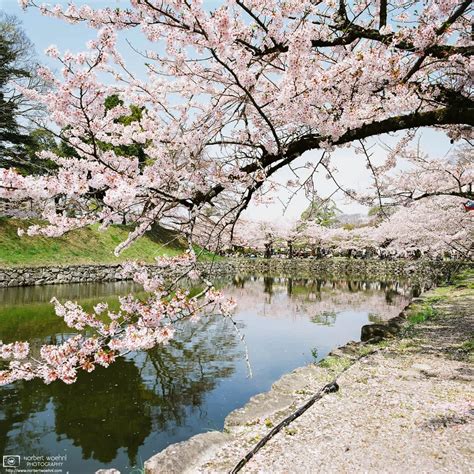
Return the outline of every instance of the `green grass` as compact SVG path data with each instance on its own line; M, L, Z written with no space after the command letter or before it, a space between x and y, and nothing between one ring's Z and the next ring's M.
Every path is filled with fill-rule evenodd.
M431 305L430 303L425 304L419 309L410 314L407 319L409 324L412 325L420 324L421 323L434 318L437 316L437 312Z
M456 289L461 289L474 290L474 271L471 267L470 269L465 269L456 274L452 280L452 284L454 285Z
M335 372L341 371L351 365L351 360L347 357L332 356L328 356L320 361L318 365L323 368L329 369Z
M127 226L111 226L105 231L100 231L96 225L72 231L59 238L52 238L37 236L31 237L27 236L19 237L17 233L18 228L25 228L32 223L13 219L0 218L0 266L30 266L84 264L108 264L117 263L127 260L138 260L152 263L157 256L174 256L183 252L185 248L183 239L176 233L156 226L144 236L139 239L127 249L118 258L113 255L115 247L126 239L133 227ZM203 252L203 259L210 258L212 254Z
M470 353L474 353L474 338L470 338L461 345L461 349L466 352Z
M459 349L467 356L467 360L472 363L474 363L474 337L470 337L470 338L460 345Z
M431 305L440 299L438 297L433 301L428 301L420 305L414 305L407 316L407 324L404 328L402 332L404 337L413 337L416 326L422 323L435 318L438 316L437 310Z
M450 284L438 287L431 291L430 294L425 296L422 304L412 304L411 309L407 317L408 326L405 329L405 335L407 335L419 324L442 316L434 306L446 304L452 299L460 296L465 297L470 297L474 296L474 269L468 268L455 275Z

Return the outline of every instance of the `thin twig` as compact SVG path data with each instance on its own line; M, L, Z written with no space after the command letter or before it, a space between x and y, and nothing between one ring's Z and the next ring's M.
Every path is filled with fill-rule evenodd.
M253 378L253 374L250 362L248 347L245 338L244 334L242 333L238 327L237 322L233 319L231 315L227 315L227 316L230 320L244 347L245 353L245 359L247 367L248 373L248 378Z

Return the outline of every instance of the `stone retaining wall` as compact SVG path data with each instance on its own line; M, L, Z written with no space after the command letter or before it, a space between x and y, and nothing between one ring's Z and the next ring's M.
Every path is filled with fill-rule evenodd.
M120 271L120 265L73 265L69 266L22 267L0 268L0 287L45 285L52 284L69 283L90 282L115 281L123 279L118 274Z
M309 259L227 259L214 262L203 262L199 264L203 270L213 275L254 274L295 277L299 278L321 276L322 278L355 277L371 280L404 279L415 281L428 281L435 282L440 278L445 276L458 266L458 262L421 260L416 261L406 260L391 260L335 258ZM105 282L122 280L126 279L121 274L121 265L85 265L0 268L0 287L21 286L30 286L52 284L90 282ZM174 276L167 271L167 276Z

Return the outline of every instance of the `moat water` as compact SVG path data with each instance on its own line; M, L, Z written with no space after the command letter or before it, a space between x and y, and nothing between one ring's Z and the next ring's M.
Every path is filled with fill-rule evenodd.
M62 473L94 473L98 468L115 467L123 473L138 472L146 460L169 445L205 431L222 429L225 417L233 410L244 405L253 394L269 390L273 382L295 368L322 359L332 349L351 340L359 340L361 325L388 319L398 314L411 298L410 287L397 282L333 281L248 276L218 280L215 284L239 302L234 318L246 339L253 375L249 379L244 347L231 322L221 317L205 317L194 323L183 323L168 346L132 354L105 369L100 368L91 373L81 373L76 383L70 386L58 381L47 386L38 381L18 382L0 388L0 456L21 456L21 468L33 456L60 456ZM139 289L129 282L94 284L76 284L36 287L0 289L0 340L6 343L19 339L39 343L56 343L70 336L71 332L54 313L49 301L54 296L61 300L70 299L90 308L99 301L110 301Z

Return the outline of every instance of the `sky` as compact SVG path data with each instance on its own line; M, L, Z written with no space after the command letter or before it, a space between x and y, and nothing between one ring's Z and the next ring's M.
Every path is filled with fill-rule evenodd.
M19 6L17 0L0 0L0 9L8 14L15 15L22 21L25 32L35 46L37 56L39 61L53 69L57 68L57 62L44 54L44 50L53 43L62 51L68 50L75 52L84 50L86 42L95 37L96 31L83 24L70 24L54 18L45 17L35 8L29 8L24 12ZM367 189L371 181L369 172L366 168L364 158L348 148L341 148L334 153L332 162L338 170L337 177L341 184L357 191ZM421 150L434 157L444 157L453 148L444 132L425 129L418 136ZM142 62L132 50L125 40L127 39L139 50L151 45L136 31L128 31L119 37L120 50L130 68L137 71L143 70ZM251 219L276 220L282 217L284 206L280 201L286 202L289 194L280 188L272 204L256 206L252 204L246 214ZM303 193L298 193L285 211L284 218L297 219L309 204ZM387 153L380 144L381 141L394 146L401 135L383 136L368 142L374 145L374 162L382 162ZM345 213L367 213L368 208L353 202L347 202L340 192L333 196L338 208ZM77 0L78 5L86 3L95 8L108 7L127 7L128 0L89 0L88 2ZM334 185L321 174L316 181L318 193L323 199L329 196L336 190ZM283 184L295 177L290 169L286 168L279 171L273 178L276 183ZM311 151L305 153L294 166L302 165L307 162L319 159L321 151ZM219 0L204 0L204 4L210 9L219 4ZM58 0L47 3L67 5L68 1Z

